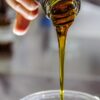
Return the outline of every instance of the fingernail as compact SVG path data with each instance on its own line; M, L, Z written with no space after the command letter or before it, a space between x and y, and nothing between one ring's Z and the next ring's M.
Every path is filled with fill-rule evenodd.
M24 18L20 15L17 15L17 19L15 20L14 29L13 27L13 32L17 35L23 35L27 32L29 25L30 21Z

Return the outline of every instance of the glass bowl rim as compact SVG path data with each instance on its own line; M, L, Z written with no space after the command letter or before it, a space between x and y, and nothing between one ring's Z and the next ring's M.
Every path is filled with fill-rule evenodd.
M31 94L19 100L27 100L27 98L35 97L39 95L41 96L45 96L46 94L50 95L51 94L59 94L60 92L60 90L49 90L45 91L42 91ZM71 94L75 95L74 94L83 96L87 97L91 99L98 100L100 100L100 98L96 96L92 95L88 93L78 91L70 90L64 90L64 94L66 95Z

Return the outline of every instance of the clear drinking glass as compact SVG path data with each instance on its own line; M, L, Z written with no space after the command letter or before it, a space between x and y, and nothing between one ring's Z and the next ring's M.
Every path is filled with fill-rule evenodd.
M25 97L26 98L20 99L23 100L60 100L59 91L60 90L53 90L49 91L44 91L35 93ZM65 90L64 99L65 100L100 100L100 98L96 96L91 95L86 93L75 91L71 91Z

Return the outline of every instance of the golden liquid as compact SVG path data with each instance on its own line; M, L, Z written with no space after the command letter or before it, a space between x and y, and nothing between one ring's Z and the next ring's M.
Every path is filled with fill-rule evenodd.
M60 75L59 73L60 77L60 100L64 100L64 63L65 49L66 39L67 27L65 26L60 27L62 26L58 27L57 27L56 31L57 31L58 42L59 48L59 56L60 60L59 58L60 62L60 73L59 71Z
M52 7L50 16L52 20L54 25L56 28L57 35L59 48L59 60L60 64L59 62L60 68L60 75L59 73L60 77L60 100L64 100L64 63L65 49L67 34L69 28L72 24L73 23L76 16L79 10L79 4L77 7L77 0L68 0L70 1L66 0L61 0L63 1L60 1L57 3Z
M60 78L60 100L64 100L64 63L65 49L67 34L69 28L72 24L74 21L74 20L80 9L80 0L43 0L45 1L41 4L43 4L43 8L46 14L46 16L47 14L49 18L50 17L53 23L56 28L58 41L59 49L59 56L60 74L59 72Z

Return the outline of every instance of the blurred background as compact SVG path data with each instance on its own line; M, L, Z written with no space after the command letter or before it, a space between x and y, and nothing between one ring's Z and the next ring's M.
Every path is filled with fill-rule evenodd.
M15 12L6 4L5 0L0 0L0 100L18 100L23 97L29 94L40 91L46 90L59 89L59 60L57 39L55 30L53 26L52 25L51 21L46 18L41 8L40 9L40 14L38 18L31 23L30 28L26 35L19 37L14 35L12 31L12 27L15 16ZM94 95L100 96L100 44L99 46L100 38L100 0L82 0L82 5L81 10L79 14L74 23L70 29L68 33L66 49L65 70L65 89L75 90L90 93Z

